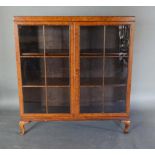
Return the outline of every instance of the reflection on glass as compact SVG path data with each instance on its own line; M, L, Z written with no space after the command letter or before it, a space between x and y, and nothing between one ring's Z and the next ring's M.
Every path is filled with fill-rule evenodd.
M128 61L127 63L127 58L122 58L121 60L117 57L107 57L109 58L105 58L104 73L104 84L107 85L105 84L110 84L117 85L126 84L127 80L127 70L128 66L127 68Z
M119 51L122 52L128 52L129 48L129 34L130 30L129 32L129 26L125 25L120 25L119 28Z
M116 55L116 54L120 54L122 56L126 56L128 52L129 46L129 32L130 34L129 26L127 25L122 25L118 26L106 26L106 30L105 45L105 53L108 54L108 53Z

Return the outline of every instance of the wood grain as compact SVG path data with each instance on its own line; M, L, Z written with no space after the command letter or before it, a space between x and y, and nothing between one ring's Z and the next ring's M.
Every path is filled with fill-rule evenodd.
M93 22L102 21L111 22L113 21L118 22L122 21L133 22L135 21L135 17L133 16L51 16L53 17L49 16L43 16L45 17L39 16L15 16L14 19L15 22L45 22L43 21L48 22L56 22L61 21L76 22L80 21Z

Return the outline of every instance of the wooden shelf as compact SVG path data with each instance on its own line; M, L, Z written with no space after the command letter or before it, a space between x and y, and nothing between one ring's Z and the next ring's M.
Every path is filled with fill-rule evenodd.
M67 53L47 53L46 55L45 53L45 58L68 58L69 56L69 54ZM44 58L44 54L29 54L31 55L26 54L25 56L25 54L19 57L24 58Z
M109 85L114 86L126 86L126 80L121 78L106 78L105 76L104 81L104 85L108 85L111 86Z
M44 55L43 51L42 53L37 52L39 53L31 52L27 52L29 51L22 53L21 57L22 56L44 56Z
M69 57L69 53L48 53L44 56L47 58L68 58Z
M128 57L128 56L127 54L117 53L105 53L105 55L102 54L104 53L81 53L80 56L82 58L96 58L111 57L117 57L115 58L120 57ZM69 58L69 54L67 53L47 53L45 56L45 58ZM42 54L25 54L19 57L23 58L44 58L44 55Z
M128 57L128 53L126 53L120 52L115 50L105 49L105 53L104 54L104 49L81 49L80 52L80 56L83 57L89 58L102 57L100 58L105 57Z
M39 84L39 81L38 83L35 81L28 82L27 84L23 84L23 87L47 87L45 86L50 87L70 87L69 80L69 78L47 78L47 85L43 84ZM103 78L81 78L80 81L81 87L102 87L103 85ZM116 78L104 78L104 85L119 87L122 86L126 86L126 83L124 79Z
M68 49L45 49L45 53L48 54L53 53L57 54L58 53L69 53L70 50Z
M96 58L110 57L128 57L128 54L124 53L105 53L103 56L103 53L80 53L80 57L83 58L83 57L86 58L95 58L98 57Z
M47 84L45 85L45 81L40 84L39 82L37 83L35 79L35 81L27 82L27 84L23 84L23 87L47 87L45 86L49 87L70 87L69 82L69 78L47 78Z
M47 113L50 113L48 114L53 113L69 113L70 111L70 107L68 106L49 106L47 107L48 111ZM32 109L28 109L29 111L27 113L46 113L46 106L40 106L42 107L37 107L33 108L33 111ZM26 104L30 104L32 102L25 102ZM38 104L37 102L33 102L33 103ZM32 110L32 112L30 111Z
M38 80L31 80L30 82L30 80L26 82L23 82L23 87L43 87L45 83L45 79L43 78L42 78Z
M47 78L47 87L70 87L69 82L69 78Z
M81 51L80 56L82 58L97 58L95 57L103 58L103 53L88 53L90 52L82 53Z
M103 84L103 79L101 78L80 78L80 86L83 87L96 87L104 85Z
M105 48L107 49L80 49L80 52L83 53L88 53L86 52L93 53L104 53L104 50L105 50L106 53L120 53L118 51L120 50L118 49L113 49Z
M102 87L103 85L103 78L81 78L80 81L81 87ZM104 78L104 85L115 86L115 87L126 86L126 84L125 80L118 78Z
M40 87L43 88L47 86L43 85L37 85L31 84L33 85L29 84L24 85L26 84L22 85L23 88L35 88L33 87L40 88Z
M125 53L112 50L106 50L104 54L104 52L103 49L87 49L83 50L80 50L80 57L83 58L95 58L112 57L128 57L128 53ZM45 57L48 58L68 58L69 56L69 49L46 49L45 52ZM21 58L39 58L44 57L44 52L38 52L38 53L31 51L27 51L25 52L21 52ZM40 49L40 51L45 51L42 49Z
M45 50L45 57L51 57L55 58L56 57L60 58L63 57L61 58L65 57L69 57L69 50L63 49L53 49L51 50ZM30 57L44 57L44 52L39 52L41 53L37 52L39 53L35 52L29 52L31 51L27 52L29 51L25 52L22 52L21 56L19 56L23 58Z

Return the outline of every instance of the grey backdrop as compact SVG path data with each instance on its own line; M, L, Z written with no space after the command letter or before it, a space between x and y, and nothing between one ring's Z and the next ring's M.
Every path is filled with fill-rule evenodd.
M133 68L132 81L131 106L134 107L151 107L154 105L155 97L155 62L155 7L0 7L0 111L3 109L18 109L18 105L17 80L16 68L15 57L15 47L13 31L13 16L36 15L63 16L86 15L90 16L97 15L103 16L107 15L118 16L136 16L136 28L134 46L134 53Z

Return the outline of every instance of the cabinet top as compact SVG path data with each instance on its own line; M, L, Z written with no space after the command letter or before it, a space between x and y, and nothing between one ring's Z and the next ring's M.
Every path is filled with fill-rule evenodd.
M135 21L135 17L133 16L15 16L14 19L15 22L51 22L58 21L75 22L81 22L79 21L92 22L90 21L95 22L99 21L110 22L133 22Z

